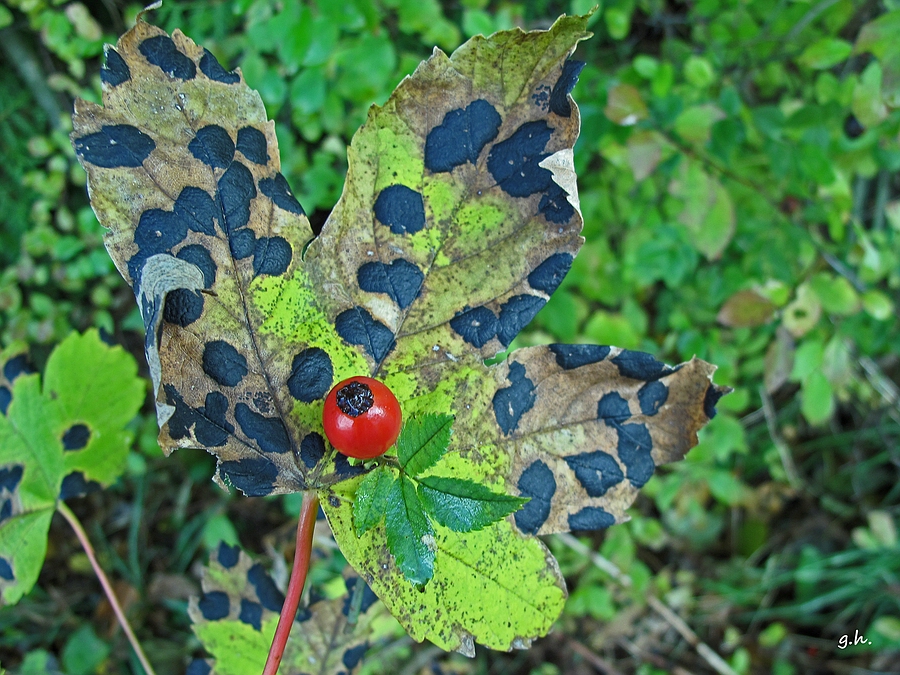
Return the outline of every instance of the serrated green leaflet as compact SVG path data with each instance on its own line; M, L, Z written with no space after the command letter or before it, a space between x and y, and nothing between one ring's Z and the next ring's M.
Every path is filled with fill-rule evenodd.
M12 394L6 415L0 415L0 593L4 604L14 603L32 588L40 572L47 546L47 530L67 475L77 478L67 492L77 494L77 486L91 480L107 486L121 474L133 435L123 428L135 415L143 399L144 386L132 357L122 349L104 344L95 330L82 335L72 334L50 354L42 386L40 375L19 373L10 383L3 374L1 385ZM0 354L0 367L19 356L15 347Z
M356 493L356 498L353 508L356 530L358 537L378 524L384 518L389 497L396 479L389 468L385 466L380 466L366 475L360 483Z
M527 503L528 499L494 492L482 485L472 481L455 478L432 476L420 479L418 492L427 513L433 516L438 523L456 532L467 532L481 529L505 517Z
M414 484L406 476L402 475L392 483L385 515L386 542L388 548L396 561L397 566L408 581L418 585L425 585L432 578L435 555L434 531L429 519L423 510Z
M435 465L447 451L452 431L453 416L448 415L425 415L413 417L406 422L396 443L398 456L401 465L408 475L415 477Z

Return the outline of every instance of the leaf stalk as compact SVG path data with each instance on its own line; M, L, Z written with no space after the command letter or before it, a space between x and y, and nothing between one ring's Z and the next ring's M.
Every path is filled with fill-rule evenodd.
M264 669L262 675L276 675L279 668L297 611L307 575L311 557L312 543L319 503L318 494L310 492L304 494L297 530L295 557L285 599Z
M120 605L109 580L98 562L92 545L79 519L63 501L58 501L57 510L67 521L74 531L82 546L114 612L116 617L147 675L155 675L155 672L149 662Z

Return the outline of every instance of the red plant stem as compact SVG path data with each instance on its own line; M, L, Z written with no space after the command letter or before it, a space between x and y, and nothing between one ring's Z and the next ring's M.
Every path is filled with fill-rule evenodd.
M276 675L283 656L292 626L294 622L308 571L311 557L313 535L319 504L317 493L309 492L304 494L297 530L295 557L286 596L273 640L262 675Z
M130 626L112 588L111 584L97 560L92 546L78 518L63 501L59 501L56 508L68 522L75 532L107 597L119 623L124 631L128 639L147 675L156 675Z

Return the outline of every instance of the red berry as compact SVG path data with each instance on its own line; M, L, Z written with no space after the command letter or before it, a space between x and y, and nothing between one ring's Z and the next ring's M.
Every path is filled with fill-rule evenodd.
M326 397L323 410L323 425L326 436L334 448L346 456L361 459L369 459L382 455L394 444L399 435L402 421L399 403L389 388L382 383L369 377L358 376L346 379L334 386Z

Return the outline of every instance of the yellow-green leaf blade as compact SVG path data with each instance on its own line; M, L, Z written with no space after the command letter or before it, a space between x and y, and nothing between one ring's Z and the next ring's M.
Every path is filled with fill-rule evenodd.
M322 502L336 539L348 560L367 580L372 588L412 637L419 641L427 639L442 648L473 655L475 642L500 651L527 647L533 639L545 635L561 612L566 596L565 585L555 560L540 540L520 534L505 519L477 532L456 533L440 526L435 527L435 547L434 575L421 592L404 577L387 547L383 527L376 527L358 539L353 528L351 503L335 493L333 500Z

